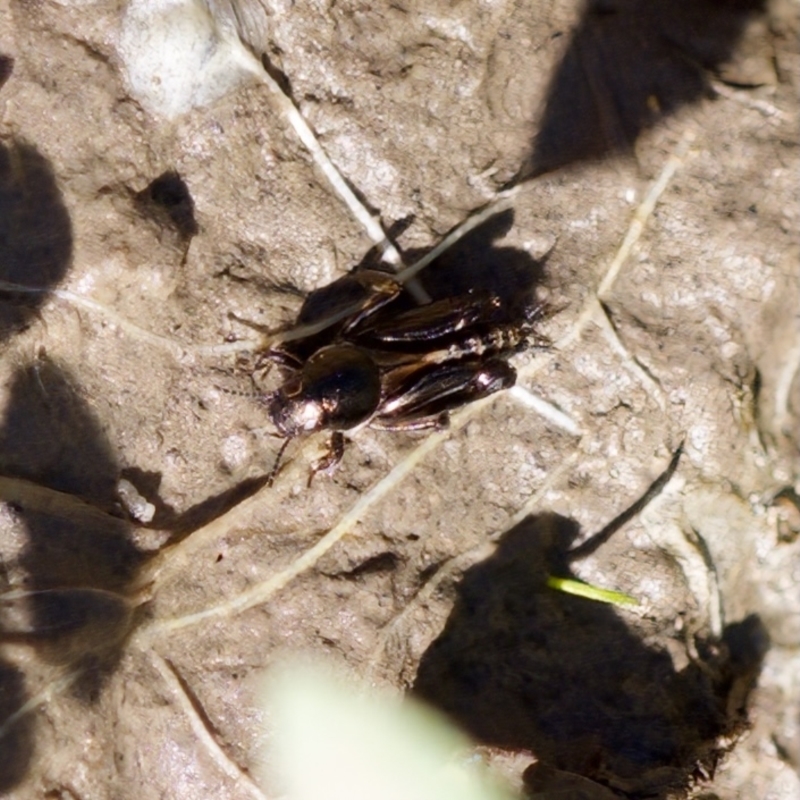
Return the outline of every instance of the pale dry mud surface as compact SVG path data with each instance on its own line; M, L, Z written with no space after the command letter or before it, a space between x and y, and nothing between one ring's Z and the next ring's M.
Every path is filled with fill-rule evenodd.
M0 638L0 795L18 798L242 798L275 794L251 779L270 721L254 697L262 673L289 652L322 652L377 684L412 690L452 715L531 796L642 797L794 798L800 794L800 320L797 3L515 3L257 3L215 6L219 19L267 63L341 173L390 230L409 264L512 184L518 191L420 276L433 296L490 287L510 303L538 291L553 310L540 328L554 346L515 355L519 387L463 409L445 432L411 434L363 430L353 437L338 472L305 483L324 438L293 443L274 487L263 484L280 444L253 389L244 342L257 336L241 319L275 329L290 325L305 294L342 276L363 260L373 243L312 160L267 83L221 64L222 89L205 92L199 72L184 96L170 83L137 84L137 20L169 3L0 1ZM637 607L617 608L556 592L544 585L548 575L577 578L638 597ZM683 442L678 467L604 542L577 561L566 550L600 531L644 496Z

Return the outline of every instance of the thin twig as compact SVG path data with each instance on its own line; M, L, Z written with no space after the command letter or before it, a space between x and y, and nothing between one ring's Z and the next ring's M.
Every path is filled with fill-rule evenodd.
M635 517L656 497L661 493L666 485L675 473L683 451L683 443L682 441L673 454L667 467L639 498L598 532L570 551L568 555L570 561L578 561L590 555L610 539L612 535Z
M268 800L268 796L261 790L248 774L225 753L213 734L211 725L202 708L172 663L151 649L149 656L183 712L194 734L223 773L236 783L248 790L251 795L259 800Z

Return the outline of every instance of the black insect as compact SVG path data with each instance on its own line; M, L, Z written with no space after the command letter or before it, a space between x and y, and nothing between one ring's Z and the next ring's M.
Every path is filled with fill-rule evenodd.
M261 361L276 363L285 371L284 385L264 398L273 424L286 440L280 451L270 479L274 478L287 444L297 436L326 429L332 432L328 454L312 467L311 478L317 471L330 471L341 459L344 448L344 433L366 425L385 430L416 430L446 427L450 411L515 384L516 374L507 359L533 339L543 343L542 337L534 336L533 323L541 308L533 307L523 320L509 321L497 295L477 291L411 308L404 306L403 285L386 273L366 270L352 274L309 296L300 313L296 329L261 354ZM321 317L326 321L320 326L313 323Z

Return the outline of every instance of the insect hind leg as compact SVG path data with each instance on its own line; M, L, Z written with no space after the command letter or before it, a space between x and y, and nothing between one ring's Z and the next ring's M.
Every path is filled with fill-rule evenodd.
M337 468L343 457L345 446L345 439L343 434L339 431L334 431L331 435L327 452L319 459L312 464L307 483L307 489L311 486L313 479L317 473L323 472L329 475Z

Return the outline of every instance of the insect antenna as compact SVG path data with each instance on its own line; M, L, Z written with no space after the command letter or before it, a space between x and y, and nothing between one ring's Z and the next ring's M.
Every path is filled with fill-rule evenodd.
M264 393L256 390L252 390L248 391L233 389L215 384L214 385L215 388L220 391L231 396L236 396L251 399L262 399Z

